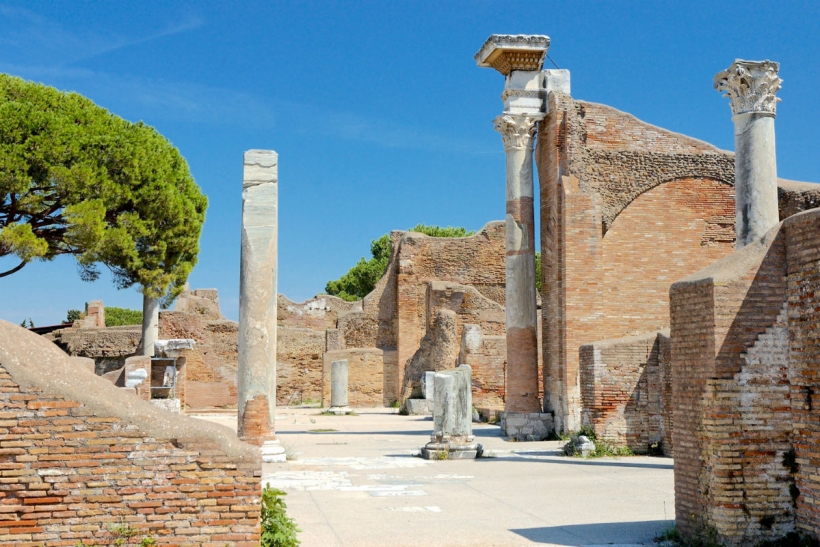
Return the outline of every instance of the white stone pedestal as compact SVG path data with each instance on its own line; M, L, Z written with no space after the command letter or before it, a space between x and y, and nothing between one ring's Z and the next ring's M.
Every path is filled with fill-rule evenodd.
M345 407L330 407L327 411L327 412L332 413L336 415L344 415L352 413L352 409L348 406L343 406Z
M267 463L286 462L287 460L284 448L278 440L274 440L272 441L265 441L261 447L263 462Z

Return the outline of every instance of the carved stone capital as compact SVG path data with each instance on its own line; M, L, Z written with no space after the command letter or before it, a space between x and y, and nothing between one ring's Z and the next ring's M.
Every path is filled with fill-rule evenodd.
M533 141L537 128L537 124L541 117L525 115L513 115L505 114L497 117L494 121L494 128L501 134L505 149L524 149L533 147Z
M747 61L738 59L734 61L729 68L716 74L714 81L714 86L718 91L725 92L724 96L730 99L733 116L748 113L763 113L775 115L776 103L780 101L775 95L781 86L782 80L778 77L779 63L768 61Z

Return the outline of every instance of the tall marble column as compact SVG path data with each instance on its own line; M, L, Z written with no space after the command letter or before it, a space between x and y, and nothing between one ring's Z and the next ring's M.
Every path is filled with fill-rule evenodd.
M142 338L141 351L143 356L153 357L155 353L155 343L159 336L159 329L158 325L160 304L159 299L151 297L147 295L143 295L143 309Z
M533 177L533 143L538 121L543 116L533 115L512 115L504 114L495 119L495 128L502 136L506 157L506 317L507 361L505 411L527 413L540 411L538 393L537 308L536 301Z
M494 68L505 76L505 87L502 96L505 112L494 120L496 130L501 133L506 154L506 325L507 359L505 413L539 413L541 409L538 380L537 317L535 267L535 242L533 192L533 145L538 121L545 116L545 77L541 70L549 44L549 37L539 35L492 35L475 56L478 66Z
M277 278L278 156L276 152L265 150L249 150L244 155L244 178L243 182L240 287L238 376L238 435L244 441L262 446L263 461L285 461L284 450L275 438L277 330Z
M717 74L714 79L714 87L730 99L735 129L736 248L740 248L758 239L779 222L774 123L776 104L781 100L774 95L780 88L782 81L778 76L779 64L771 61L755 61L735 60L729 68Z

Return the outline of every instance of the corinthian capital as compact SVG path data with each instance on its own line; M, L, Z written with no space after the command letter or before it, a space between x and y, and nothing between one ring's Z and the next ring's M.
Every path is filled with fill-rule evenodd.
M537 123L542 117L526 115L513 115L505 114L497 117L494 121L495 130L501 134L505 149L513 149L532 148L533 144L533 139L537 129Z
M775 97L775 93L780 89L782 81L778 76L779 64L768 60L764 61L747 61L738 59L727 69L718 73L714 79L714 87L719 91L726 92L724 96L730 99L733 116L748 113L762 113L775 114L776 104L780 99Z

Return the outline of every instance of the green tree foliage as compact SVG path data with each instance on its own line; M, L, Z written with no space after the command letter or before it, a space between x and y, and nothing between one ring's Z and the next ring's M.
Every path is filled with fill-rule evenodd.
M385 234L378 239L371 241L371 258L366 261L364 257L339 279L327 282L325 289L327 294L337 296L347 301L358 301L371 292L386 270L392 250L390 234ZM442 227L419 224L407 231L421 233L433 237L446 237L450 238L467 237L476 233L461 227Z
M300 530L293 519L289 518L286 513L286 505L283 499L286 493L280 490L272 488L269 483L262 490L261 509L261 547L298 547L301 543L297 538L297 534Z
M116 307L109 307L107 306L104 308L106 325L108 327L130 325L138 325L142 324L143 314L141 310Z
M98 278L100 263L111 269L118 288L139 285L146 295L172 299L180 292L197 259L200 234L208 202L190 174L186 161L172 144L149 125L122 120L78 94L64 92L7 75L0 75L0 258L17 256L18 265L0 273L0 277L12 274L34 260L49 260L64 253L76 257L83 280Z
M541 278L542 270L542 266L541 253L536 251L535 256L535 270L536 270L535 274L536 290L540 293L542 289L542 276Z
M69 309L67 313L64 323L72 323L83 318L83 314L80 310L74 309Z

